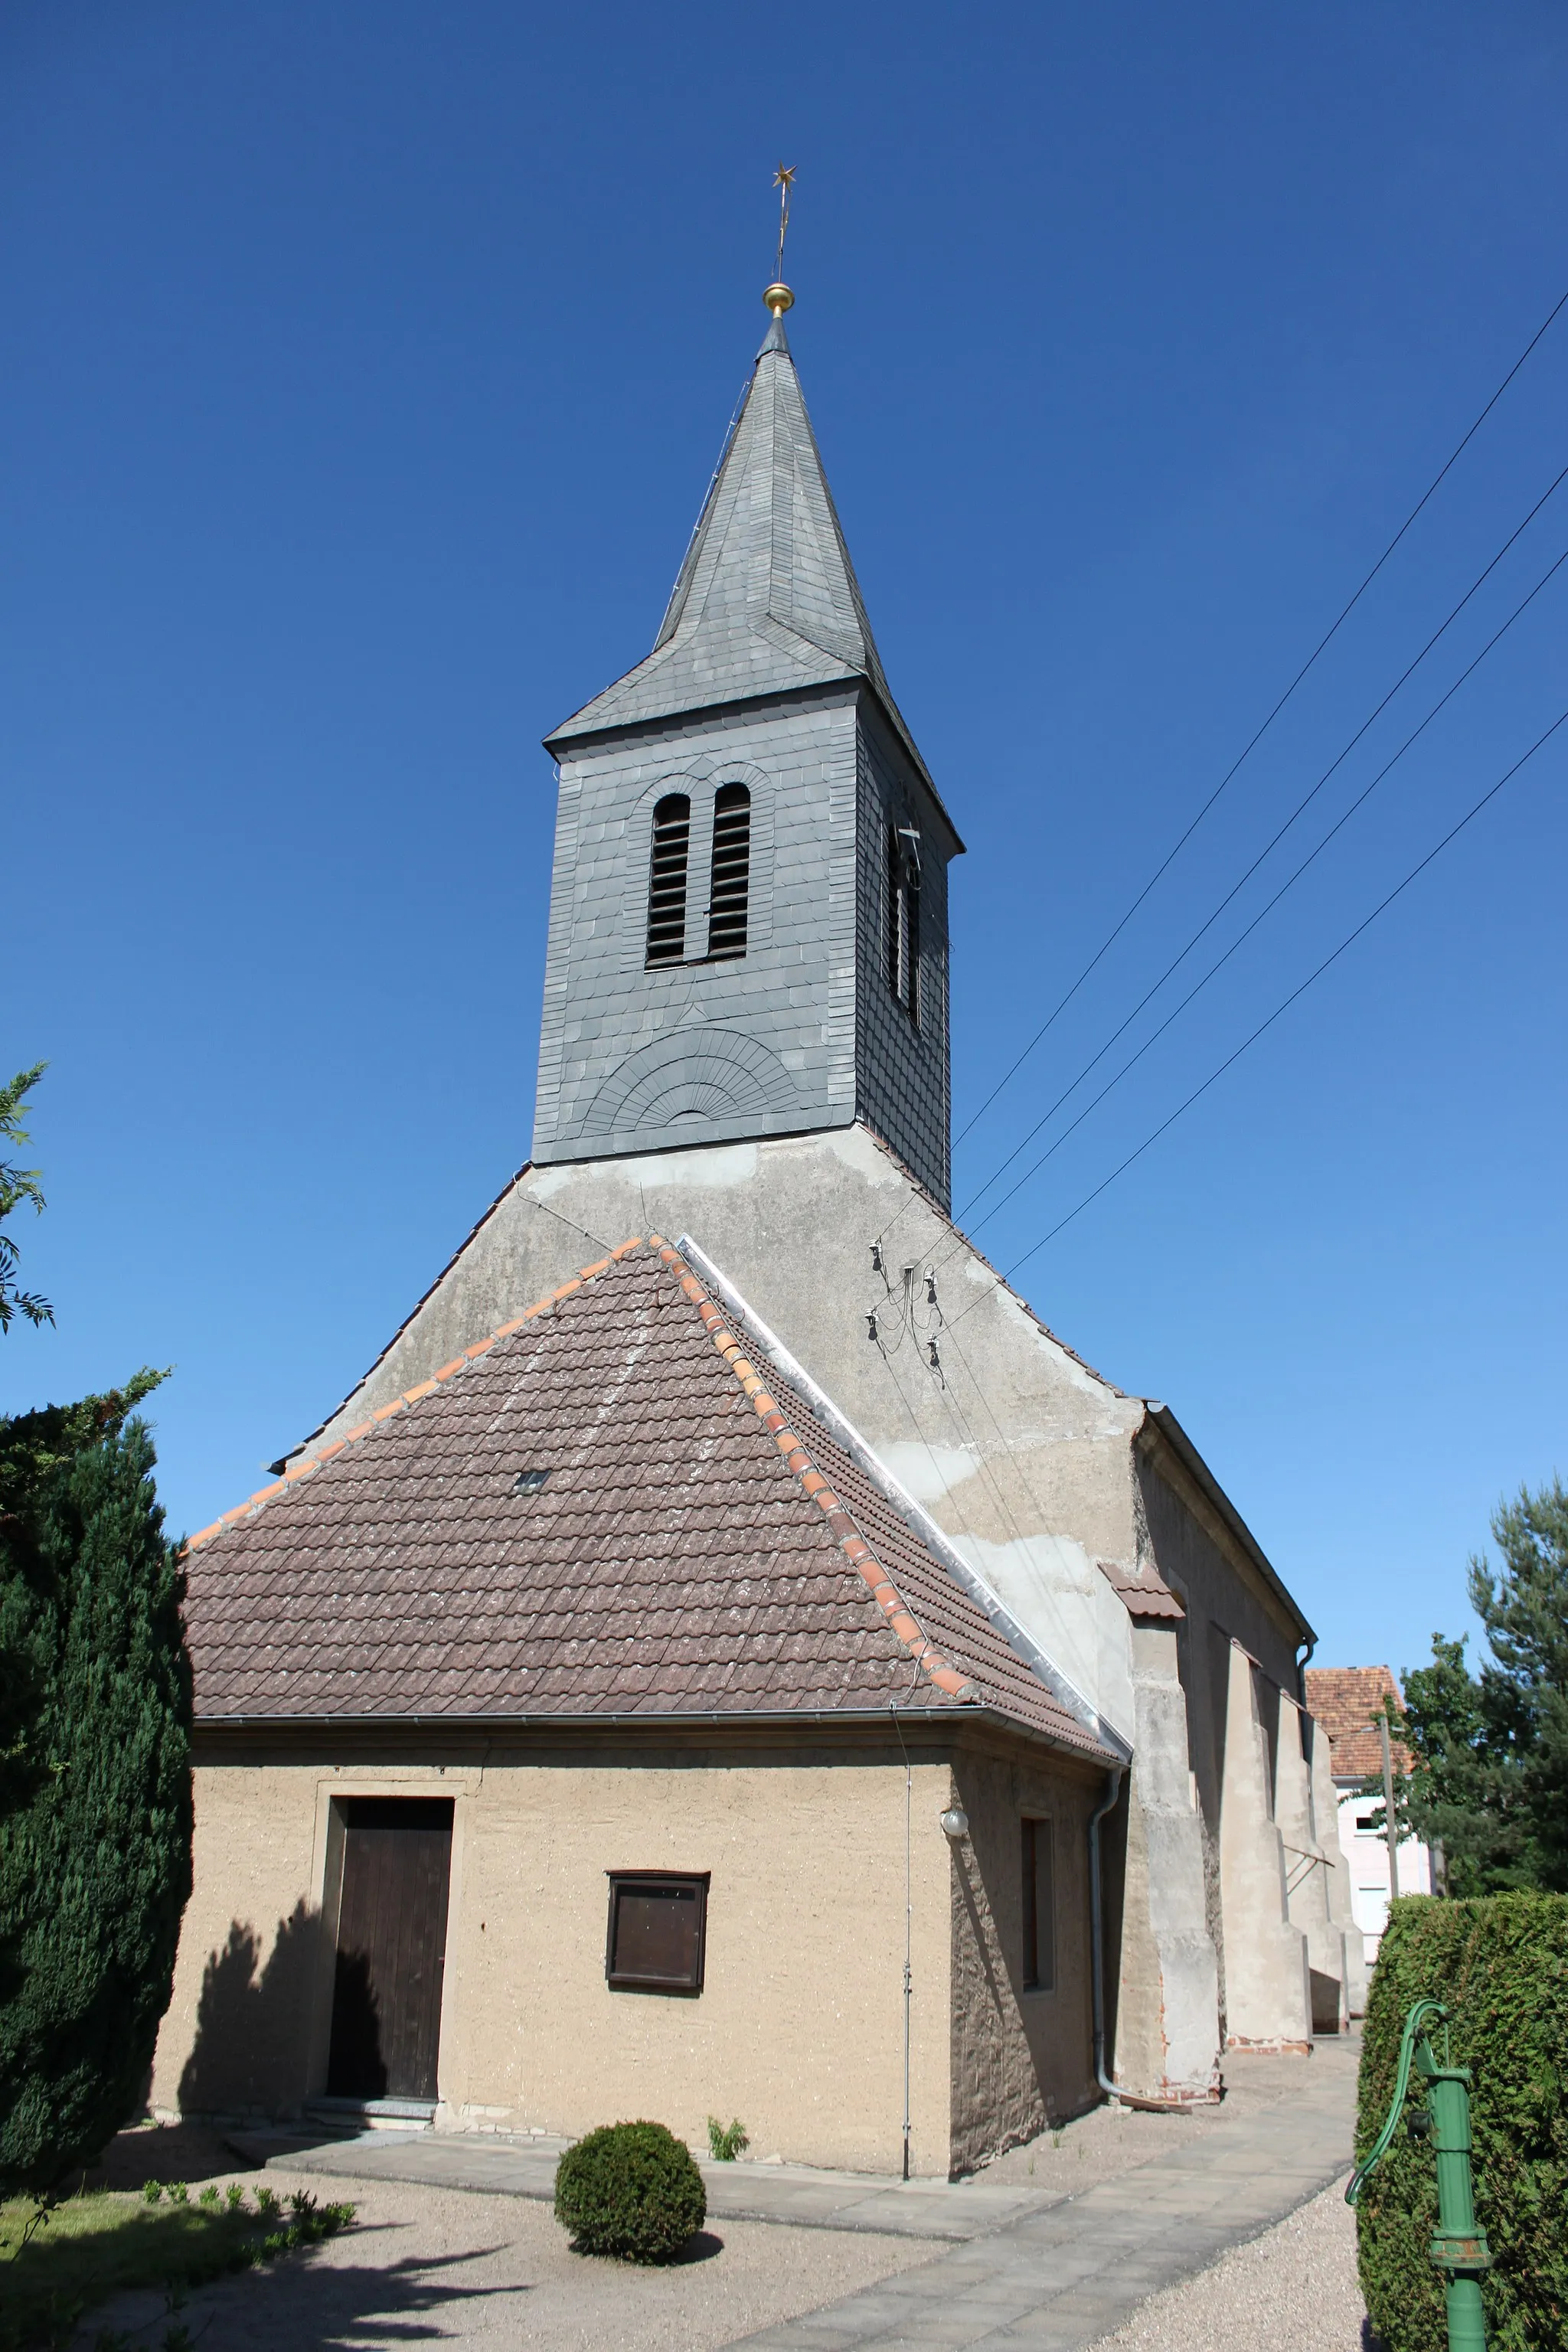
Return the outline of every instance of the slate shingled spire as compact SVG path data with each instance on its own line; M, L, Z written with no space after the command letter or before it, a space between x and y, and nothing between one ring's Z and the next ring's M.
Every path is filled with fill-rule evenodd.
M866 1121L941 1202L949 1193L946 865L963 847L889 693L796 376L782 317L794 297L776 282L763 297L773 312L650 655L545 740L558 767L557 818L532 1157L542 1164L819 1133Z
M550 747L603 730L837 681L862 678L871 685L910 751L915 750L891 698L805 404L781 315L770 326L671 594L651 654L553 732Z

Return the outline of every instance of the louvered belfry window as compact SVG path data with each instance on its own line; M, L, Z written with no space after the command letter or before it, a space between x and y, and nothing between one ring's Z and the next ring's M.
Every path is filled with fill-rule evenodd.
M920 1016L919 987L920 958L920 884L918 866L903 835L896 826L888 827L888 979L892 992L918 1027Z
M650 966L683 961L685 953L687 882L691 803L686 794L668 794L660 799L654 808L647 934L647 963Z
M751 794L742 783L722 785L715 797L708 951L710 959L743 957L748 937Z

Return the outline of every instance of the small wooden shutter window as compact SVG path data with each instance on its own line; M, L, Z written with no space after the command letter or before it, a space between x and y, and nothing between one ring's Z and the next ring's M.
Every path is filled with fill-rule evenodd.
M1054 1858L1054 1823L1048 1819L1025 1818L1022 1822L1023 1981L1025 1990L1054 1990L1056 1979L1056 1918Z
M705 1957L705 1932L709 1874L610 1872L605 1978L612 1989L649 1990L694 1995L702 1991Z
M687 794L668 794L660 799L654 809L647 917L646 961L649 966L682 961L685 954L687 882L691 806Z
M708 953L710 958L741 957L746 952L748 932L751 794L744 785L733 782L721 788L715 798Z

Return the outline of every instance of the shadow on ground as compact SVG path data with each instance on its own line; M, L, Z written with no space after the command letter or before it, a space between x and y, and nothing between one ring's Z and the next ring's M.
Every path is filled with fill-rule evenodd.
M497 2299L526 2296L536 2290L529 2284L467 2284L452 2274L502 2250L497 2245L482 2245L447 2255L376 2263L374 2239L402 2224L373 2224L337 2242L337 2258L288 2257L273 2269L227 2281L192 2296L179 2316L205 2352L367 2352L367 2347L451 2340L459 2310ZM130 2329L163 2315L151 2297L126 2297L94 2317L93 2326ZM723 2251L723 2239L703 2230L674 2259L670 2268L709 2262ZM343 2259L351 2243L363 2248L364 2260ZM605 2258L584 2257L584 2264L597 2267Z
M249 2273L193 2294L177 2308L180 2322L206 2352L274 2352L284 2343L290 2352L366 2352L366 2347L448 2339L448 2321L458 2307L529 2292L526 2287L467 2285L447 2274L495 2250L482 2248L444 2257L395 2261L382 2267L367 2244L367 2261L327 2264L309 2255L290 2255L266 2271ZM157 2343L156 2326L171 2307L162 2296L140 2294L120 2296L91 2315L82 2342L94 2343L101 2333L115 2341L121 2330L139 2342Z

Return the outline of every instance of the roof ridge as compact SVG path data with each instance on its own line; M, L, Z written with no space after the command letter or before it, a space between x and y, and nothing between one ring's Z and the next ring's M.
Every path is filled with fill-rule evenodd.
M648 1241L668 1270L679 1276L682 1291L695 1307L712 1344L773 1439L787 1467L823 1511L833 1536L882 1611L896 1639L935 1686L962 1702L983 1703L984 1696L973 1678L963 1674L930 1642L893 1576L861 1531L858 1522L820 1470L746 1353L742 1342L705 1286L676 1247L654 1233Z
M429 1378L375 1409L365 1420L315 1454L291 1457L285 1474L184 1540L181 1552L188 1553L303 1480L351 1445L371 1434L374 1426L422 1400L535 1318L552 1308L645 1244L644 1237L637 1234L623 1242L600 1260L581 1268L560 1286L479 1341L468 1346Z

